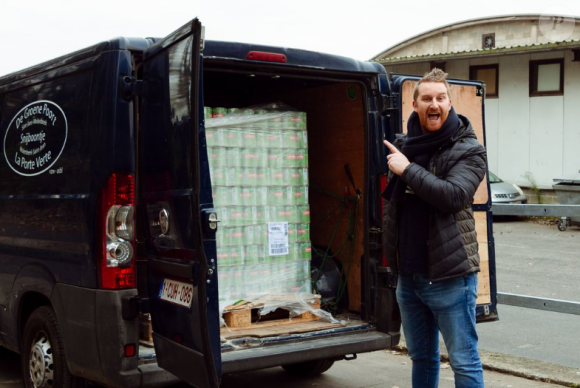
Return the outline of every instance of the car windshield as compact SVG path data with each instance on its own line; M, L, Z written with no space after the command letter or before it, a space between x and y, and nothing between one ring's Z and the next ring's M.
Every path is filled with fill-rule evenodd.
M489 172L489 182L492 183L499 183L503 181L490 171Z

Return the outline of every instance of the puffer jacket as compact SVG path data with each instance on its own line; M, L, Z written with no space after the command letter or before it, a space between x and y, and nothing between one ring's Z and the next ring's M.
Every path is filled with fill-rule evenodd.
M401 178L421 199L429 204L428 257L429 276L431 281L435 282L463 276L479 271L479 259L477 238L475 230L475 222L472 210L473 197L486 172L486 151L477 139L470 122L466 117L459 115L460 127L450 140L432 155L428 170L412 162L404 171ZM387 259L394 272L397 273L399 260L398 253L398 219L396 203L385 203L383 217L383 245ZM400 149L405 140L404 136L397 139L394 144ZM389 171L389 180L393 173Z

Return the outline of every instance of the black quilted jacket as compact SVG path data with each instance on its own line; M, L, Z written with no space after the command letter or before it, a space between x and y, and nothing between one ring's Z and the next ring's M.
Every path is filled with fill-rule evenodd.
M460 277L479 270L479 261L478 246L472 209L473 197L486 172L486 152L477 139L470 123L466 117L459 115L460 127L448 143L444 144L431 158L428 170L412 162L405 170L402 176L403 181L422 199L430 205L428 251L429 275L432 282ZM398 269L399 258L397 253L398 229L396 203L386 203L384 207L383 220L383 245L387 259L395 273ZM405 140L403 136L395 141L395 145L400 149ZM389 178L394 174L389 171Z

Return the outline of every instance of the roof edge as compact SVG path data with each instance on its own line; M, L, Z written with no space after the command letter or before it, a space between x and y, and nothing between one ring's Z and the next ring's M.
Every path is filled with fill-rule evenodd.
M371 61L379 61L379 58L387 56L388 53L414 43L420 40L437 34L438 33L449 31L474 25L485 24L497 22L516 20L529 20L538 19L545 14L513 14L511 15L505 15L491 16L469 19L462 21L452 23L428 30L398 43L386 49L369 59ZM560 16L571 17L579 21L580 21L579 17L568 15L548 15L551 16Z

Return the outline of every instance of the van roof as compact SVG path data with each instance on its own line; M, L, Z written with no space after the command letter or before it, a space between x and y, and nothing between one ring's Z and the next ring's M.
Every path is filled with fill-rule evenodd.
M213 41L206 41L203 53L204 58L219 59L231 59L243 61L247 61L259 63L259 61L247 60L248 53L256 51L280 54L284 54L288 61L284 64L270 62L270 63L285 66L295 66L338 71L369 73L385 73L384 67L377 63L371 62L365 62L346 57L305 50L281 47L242 43L235 42Z
M27 78L46 71L53 70L63 66L89 59L107 51L118 50L142 51L154 43L155 40L151 38L132 38L118 37L107 41L101 42L92 46L67 54L13 73L0 77L0 86L1 86Z
M379 73L385 73L384 67L377 63L360 61L351 58L335 55L298 49L234 42L212 41L206 41L203 53L204 58L220 60L234 60L259 63L261 62L247 59L248 52L259 51L273 53L284 54L288 60L284 64L268 62L273 65L290 66L317 69L374 74ZM150 38L132 38L118 37L56 58L10 74L0 77L0 87L50 70L54 70L60 67L87 60L104 52L114 50L127 50L141 52L152 46L162 39Z

